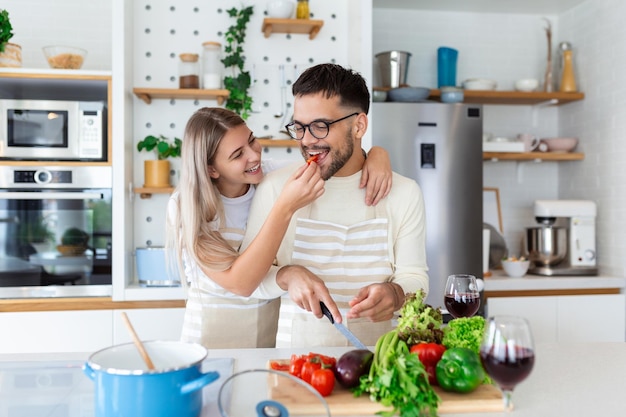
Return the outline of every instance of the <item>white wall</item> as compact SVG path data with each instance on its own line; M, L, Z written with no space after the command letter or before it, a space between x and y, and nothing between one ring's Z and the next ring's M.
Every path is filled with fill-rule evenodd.
M499 187L502 201L505 236L510 249L518 248L524 227L532 223L532 201L541 198L591 199L598 204L597 232L598 258L601 273L618 276L625 276L626 228L624 185L626 181L626 167L623 162L626 156L626 84L622 81L626 70L626 28L623 24L623 17L626 13L626 3L620 0L589 0L557 16L548 16L553 25L553 45L566 40L574 45L575 69L579 90L585 92L585 100L555 108L545 108L535 111L529 106L485 106L485 130L494 134L508 136L527 131L545 137L556 135L580 137L578 151L585 153L584 161L563 163L503 162L484 164L484 186ZM528 76L541 77L545 66L546 51L543 15L438 12L376 9L373 15L373 53L391 49L404 49L413 52L408 84L432 87L436 86L436 48L443 45L459 49L458 81L472 77L492 78L498 81L499 88L510 89L514 79Z
M577 57L579 79L586 95L585 100L574 105L564 107L560 115L559 130L563 135L578 135L582 138L581 148L587 156L581 163L563 166L559 171L559 197L567 198L580 196L596 201L598 205L598 253L601 272L617 276L625 276L626 228L626 164L626 85L623 78L626 73L626 28L622 20L626 13L626 2L619 0L590 0L560 16L561 33L574 44Z

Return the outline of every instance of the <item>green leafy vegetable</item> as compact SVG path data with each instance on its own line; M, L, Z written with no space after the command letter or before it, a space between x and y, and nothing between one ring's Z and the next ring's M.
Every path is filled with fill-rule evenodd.
M482 341L485 325L485 319L481 316L475 316L471 317L457 318L449 321L448 325L444 329L444 334L442 344L449 349L459 347L468 348L478 354L480 353L480 346Z
M376 413L385 417L390 417L398 414L402 417L417 417L436 416L440 399L429 383L427 373L418 356L410 353L407 344L399 338L397 330L392 330L379 338L376 345L373 362L369 374L361 377L360 384L354 391L355 396L359 396L365 393L369 394L371 399L380 403L385 406L393 407L394 410Z
M468 348L480 356L480 347L484 333L485 323L485 319L481 316L475 316L466 318L457 318L449 321L447 326L444 329L444 335L442 343L447 349L458 348ZM492 383L492 379L485 373L484 383L488 384Z
M434 308L424 302L425 294L423 290L418 293L407 294L403 307L401 309L397 328L400 339L406 342L409 346L420 342L435 343L442 343L443 333L441 328L443 324L443 318L439 308Z

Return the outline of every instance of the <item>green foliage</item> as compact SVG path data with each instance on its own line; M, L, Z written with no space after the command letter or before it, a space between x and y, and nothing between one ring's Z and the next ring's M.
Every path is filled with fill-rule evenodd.
M441 328L443 324L443 318L439 308L434 308L424 302L425 294L422 289L418 293L412 294L407 294L404 304L401 310L397 328L400 338L406 342L409 346L420 342L435 343L441 343L443 336L443 332Z
M397 330L392 330L379 338L376 344L373 361L368 374L361 377L359 386L353 390L355 396L369 394L370 399L378 402L385 406L393 407L392 411L376 413L384 417L400 416L405 417L437 417L437 409L440 402L440 398L428 382L428 374L418 356L410 352L406 343L400 339Z
M66 230L63 234L61 238L61 242L63 245L74 246L82 246L86 247L90 236L84 231L75 227L71 227Z
M171 157L180 157L182 143L181 139L177 138L176 137L172 143L169 139L162 135L157 136L148 135L141 141L137 143L137 150L140 151L144 150L149 151L154 151L158 160L164 160Z
M244 120L248 118L252 109L252 98L248 94L248 90L251 85L251 78L249 72L244 70L245 57L243 47L246 35L246 28L253 13L253 5L240 10L233 8L226 11L231 18L235 18L235 23L229 27L225 34L225 55L221 62L228 68L232 68L232 75L224 78L225 89L229 90L230 94L226 102L225 107L239 114Z
M472 317L463 317L454 319L449 321L448 326L444 330L444 335L442 343L448 349L459 347L468 348L479 355L480 347L482 341L485 325L485 319L481 316L474 316Z
M9 15L7 10L1 10L0 13L0 52L4 52L6 43L13 37L12 26L10 22Z
M17 233L18 237L18 241L22 244L33 243L41 243L54 242L55 238L55 235L49 224L49 220L43 215L36 214L35 217L28 215L26 219L18 224L18 229Z

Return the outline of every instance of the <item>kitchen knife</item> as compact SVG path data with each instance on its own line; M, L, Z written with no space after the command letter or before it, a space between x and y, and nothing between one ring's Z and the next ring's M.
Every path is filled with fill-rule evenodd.
M323 313L330 321L335 327L337 329L346 337L346 339L356 347L360 349L368 349L346 326L341 323L336 323L331 313L327 307L324 302L320 301L320 305Z

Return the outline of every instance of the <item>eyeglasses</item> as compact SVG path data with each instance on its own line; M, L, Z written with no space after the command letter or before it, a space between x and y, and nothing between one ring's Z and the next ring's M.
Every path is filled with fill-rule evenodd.
M307 127L313 137L317 139L324 139L328 136L331 125L359 114L360 113L356 112L336 120L328 122L323 120L317 120L305 125L298 122L292 122L285 126L286 129L291 138L298 140L303 140Z

